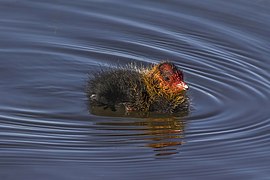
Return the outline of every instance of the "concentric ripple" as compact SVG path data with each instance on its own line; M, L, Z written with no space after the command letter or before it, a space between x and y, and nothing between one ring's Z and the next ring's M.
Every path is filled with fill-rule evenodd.
M270 67L269 63L270 31L270 5L268 1L246 1L238 0L229 2L220 0L160 2L150 1L129 2L125 1L51 1L44 1L0 1L0 29L0 160L0 177L10 177L26 179L34 179L41 174L52 174L51 179L123 179L216 179L224 178L259 179L269 179L270 155L269 131L270 115L269 111L270 103ZM185 79L189 85L190 111L184 112L178 117L167 115L154 115L146 118L125 115L119 116L107 110L98 115L89 113L88 101L85 91L88 75L105 67L133 63L148 65L162 60L171 60L184 71Z

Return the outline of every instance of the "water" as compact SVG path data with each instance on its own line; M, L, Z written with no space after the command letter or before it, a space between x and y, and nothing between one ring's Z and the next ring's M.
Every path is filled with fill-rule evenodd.
M270 81L269 49L270 45L270 2L262 0L246 0L224 1L215 0L195 1L186 0L169 2L145 1L128 2L124 1L63 1L31 1L1 0L0 5L0 123L0 179L24 179L181 179L270 179L270 143L269 139L270 121ZM101 116L89 113L87 98L85 94L85 87L88 73L112 64L124 65L133 61L146 65L168 59L178 65L185 72L185 79L190 87L188 94L191 99L191 110L182 117L159 116L146 118L111 116L105 113Z

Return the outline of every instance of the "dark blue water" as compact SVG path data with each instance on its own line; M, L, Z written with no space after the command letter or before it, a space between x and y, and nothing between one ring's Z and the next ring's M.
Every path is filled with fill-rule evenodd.
M262 180L270 178L270 98L270 51L270 2L265 0L237 0L233 1L207 0L186 0L165 2L161 1L94 1L80 0L76 1L0 0L0 180L39 179L53 180L66 179L189 179L258 179ZM89 113L88 101L85 92L88 73L95 72L100 68L114 64L124 65L133 62L147 65L168 59L184 70L185 78L190 87L188 94L191 100L191 111L182 117L151 117L147 118L110 116L104 113L102 117Z

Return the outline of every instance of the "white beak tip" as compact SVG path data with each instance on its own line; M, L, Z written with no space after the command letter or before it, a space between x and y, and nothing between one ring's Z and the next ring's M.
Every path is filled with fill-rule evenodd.
M185 91L186 90L190 87L189 86L183 83L177 84L178 87L182 87Z

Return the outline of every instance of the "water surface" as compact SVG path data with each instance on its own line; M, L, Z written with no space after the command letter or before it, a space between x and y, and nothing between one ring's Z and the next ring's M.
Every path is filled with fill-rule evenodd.
M88 1L84 0L74 1L30 1L1 0L0 5L0 162L0 179L7 179L88 179L237 179L270 179L270 143L269 138L270 108L270 66L269 62L270 32L270 1L259 0L255 1L249 0L222 1L218 0L188 0L164 2L152 1ZM162 60L170 60L184 71L185 79L190 87L188 94L191 99L191 111L179 117L159 116L144 118L125 116L96 115L90 113L85 90L88 74L113 64L124 65L133 62L148 65Z

